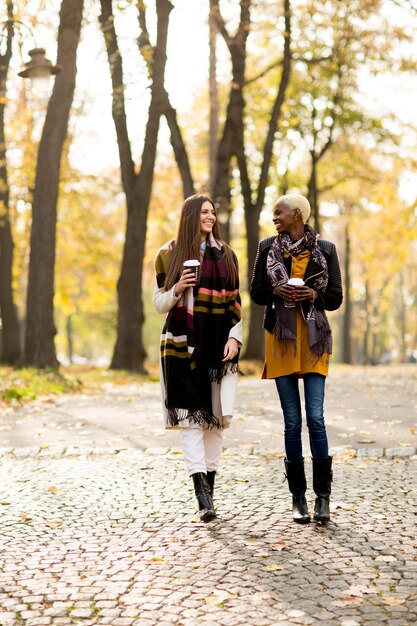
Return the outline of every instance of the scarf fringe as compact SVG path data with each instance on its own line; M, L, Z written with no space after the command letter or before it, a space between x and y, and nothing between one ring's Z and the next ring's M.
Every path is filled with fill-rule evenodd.
M221 421L207 410L205 409L200 409L193 411L181 408L167 408L167 421L170 426L178 426L187 419L194 424L206 424L210 428L221 428L222 426Z
M209 378L211 383L215 382L216 383L220 383L221 381L227 373L240 373L239 367L238 363L233 363L229 362L224 364L221 368L215 369L209 369Z

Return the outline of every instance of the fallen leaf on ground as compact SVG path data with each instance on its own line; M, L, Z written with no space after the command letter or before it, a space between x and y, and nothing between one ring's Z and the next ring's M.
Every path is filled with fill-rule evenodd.
M206 604L211 605L216 605L220 607L220 608L224 608L224 607L223 603L225 599L223 597L219 596L210 596L205 598L205 600Z
M405 604L406 600L404 599L391 597L387 597L382 599L383 603L390 606L399 606Z
M56 529L57 528L63 524L63 521L59 520L53 520L46 522L46 526L47 526L52 529Z
M52 486L48 488L48 492L53 493L53 494L58 493L59 490L58 489L56 486Z
M285 569L281 566L277 565L267 565L266 568L267 570L272 571L279 571Z
M19 514L19 517L22 518L23 521L30 521L32 518L25 512L23 512Z
M162 557L153 557L151 560L154 562L160 563L165 562L165 559Z
M339 602L344 604L342 605L357 606L362 605L364 601L363 600L362 598L358 597L351 596L347 596L347 597L340 598Z
M356 509L356 506L343 503L337 503L339 504L334 504L334 508L337 509L347 510L347 511Z

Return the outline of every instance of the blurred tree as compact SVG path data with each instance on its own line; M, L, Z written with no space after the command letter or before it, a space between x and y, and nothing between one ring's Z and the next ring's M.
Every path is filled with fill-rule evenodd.
M66 135L75 86L76 68L76 54L80 36L83 7L83 0L62 0L60 11L60 22L58 34L58 47L57 62L64 67L62 71L56 78L48 107L39 147L32 212L31 245L27 299L26 328L23 364L41 368L58 366L55 350L54 337L56 333L53 308L57 205L61 158Z
M128 134L124 98L124 90L122 60L118 46L111 0L100 0L101 12L99 19L104 36L112 81L113 95L113 106L112 110L117 136L123 189L126 197L127 207L126 233L121 272L117 285L118 299L117 337L110 368L144 372L145 349L143 343L142 330L144 319L142 292L142 278L148 214L155 164L158 134L161 116L167 103L164 82L166 58L167 33L170 13L173 7L169 0L156 0L157 22L157 39L155 47L147 46L146 50L151 68L151 96L140 168L136 173ZM138 2L140 27L144 28L144 3Z
M7 163L6 148L5 123L4 117L7 100L7 78L12 52L13 26L11 22L4 27L3 35L1 35L4 53L0 52L0 302L2 329L1 336L1 362L12 365L16 363L20 356L21 346L17 310L14 300L12 282L13 256L14 245L11 228L9 202L10 198ZM6 0L8 20L13 20L13 0Z
M399 60L401 43L410 38L405 29L400 28L381 12L382 0L353 0L349 3L331 2L324 0L308 0L300 8L295 31L306 36L295 38L297 42L294 53L295 63L290 91L285 108L285 124L291 129L294 143L298 143L300 136L306 146L309 159L309 176L305 184L312 209L312 220L314 228L320 233L321 228L319 206L320 185L319 176L319 166L325 156L343 134L357 137L373 135L377 140L385 139L389 133L379 118L366 112L362 103L358 101L359 85L365 65L371 73L391 71L394 51Z
M185 198L195 193L194 184L188 155L181 129L178 122L176 110L171 105L168 93L162 85L161 94L163 101L163 114L167 122L170 132L170 139L178 169L181 177L183 189L183 196ZM156 48L152 46L147 26L146 13L146 6L144 2L139 2L137 5L140 27L141 31L138 40L139 49L148 71L148 76L151 83L153 82L154 60L158 57Z
M229 50L232 64L232 75L230 95L222 136L219 142L215 184L213 190L214 199L219 206L220 215L230 212L230 172L232 156L236 157L240 180L241 191L243 198L247 244L247 282L250 283L259 237L259 219L264 203L274 149L275 137L289 81L291 64L291 12L289 0L283 0L283 53L279 64L282 68L279 74L278 86L273 88L275 95L270 109L267 115L268 120L266 136L263 141L262 158L259 168L252 168L252 172L257 177L254 185L251 180L250 156L245 148L245 119L246 113L243 93L245 85L246 45L251 23L250 18L250 0L241 0L239 26L234 37L229 34L224 20L221 14L218 0L211 0L211 4L216 12L217 26ZM250 309L249 331L245 349L245 357L249 359L261 358L263 353L262 310L251 302Z
M69 164L65 153L62 168L60 203L60 217L57 227L56 290L54 302L62 332L57 344L62 353L66 353L66 358L70 363L73 355L88 356L93 359L107 356L110 349L109 340L114 331L114 321L116 314L116 286L119 260L122 252L123 214L123 196L117 184L117 171L111 171L100 176L87 177Z

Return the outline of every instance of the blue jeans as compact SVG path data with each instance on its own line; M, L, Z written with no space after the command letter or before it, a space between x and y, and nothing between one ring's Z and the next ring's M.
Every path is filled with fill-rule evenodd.
M284 416L285 432L285 448L288 461L296 461L302 459L302 421L301 406L298 381L299 377L295 374L275 378L276 384ZM307 426L308 426L311 453L314 458L328 458L328 444L323 412L325 384L325 375L313 374L305 374L303 378Z

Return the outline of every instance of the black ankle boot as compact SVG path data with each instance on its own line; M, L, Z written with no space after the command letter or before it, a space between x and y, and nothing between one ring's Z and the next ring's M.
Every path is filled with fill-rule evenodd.
M200 519L205 522L210 521L216 517L212 497L210 493L210 489L206 474L200 472L192 475L194 485L195 495L196 495L199 507Z
M307 486L304 468L304 459L289 462L286 458L284 460L286 471L286 476L289 485L289 489L293 496L293 518L296 523L310 523L310 518L305 497L305 494Z
M330 520L329 502L330 500L332 476L332 457L326 457L328 458L319 459L313 458L313 488L316 496L314 515L313 519L316 521L326 522Z
M214 487L216 471L207 471L207 481L209 485L211 497L213 498L214 491Z

